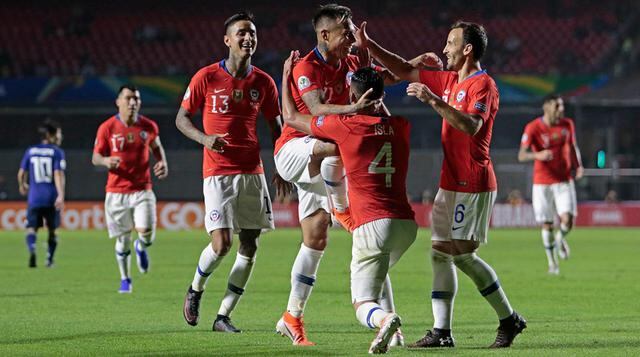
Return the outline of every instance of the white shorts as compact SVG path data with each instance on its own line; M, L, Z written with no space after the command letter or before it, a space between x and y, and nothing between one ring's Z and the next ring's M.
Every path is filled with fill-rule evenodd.
M418 226L414 220L392 219L379 219L362 225L355 229L353 233L351 271L351 283L352 301L357 302L373 300L378 300L385 279L390 267L395 264L415 240Z
M235 175L225 175L211 176L204 179L203 184L203 190L205 205L205 226L208 234L216 229L229 228L235 233L239 233L243 229L258 229L266 231L274 229L274 225L271 201L266 181L264 174L237 174Z
M329 213L330 209L325 186L319 174L313 178L310 177L308 166L310 162L310 158L313 153L313 147L318 140L310 136L292 139L285 143L274 157L276 168L279 174L284 180L294 183L297 189L298 195L298 214L300 222L301 221L318 210L322 209Z
M152 190L145 190L132 193L119 193L107 192L105 199L105 218L110 239L131 232L134 228L147 229L155 229L156 225L156 197Z
M432 212L432 241L439 241L462 240L472 240L481 243L486 243L488 239L488 232L492 209L496 198L496 191L473 193L456 192L445 190L440 188L437 193L434 202Z
M532 202L536 221L540 223L549 222L554 222L556 215L561 215L565 213L569 213L576 217L577 215L577 202L575 186L573 179L568 181L548 185L534 184L532 191Z

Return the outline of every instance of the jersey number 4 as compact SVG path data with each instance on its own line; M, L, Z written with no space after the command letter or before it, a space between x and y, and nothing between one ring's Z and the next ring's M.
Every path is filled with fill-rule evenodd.
M385 174L385 187L389 188L392 187L392 174L394 174L396 170L393 166L392 159L392 147L391 142L385 142L382 147L379 151L374 159L369 165L368 172L374 174ZM383 159L385 159L383 164Z

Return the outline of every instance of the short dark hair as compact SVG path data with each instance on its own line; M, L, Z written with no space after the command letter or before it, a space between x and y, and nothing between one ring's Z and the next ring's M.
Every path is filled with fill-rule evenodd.
M371 99L377 99L382 97L384 93L384 81L381 75L374 69L370 67L362 67L353 74L351 78L351 86L361 95L367 91L372 88L373 90L369 97Z
M473 58L477 61L481 59L484 55L486 51L488 44L488 39L487 34L485 28L481 25L476 23L459 20L451 26L451 30L458 28L461 28L463 31L463 36L464 44L471 44L473 48Z
M229 27L231 26L235 23L239 21L249 21L255 24L255 19L254 15L250 12L246 11L242 11L240 12L235 14L226 19L224 23L224 33L226 34Z
M55 136L60 128L60 127L59 123L49 118L47 118L38 126L37 130L41 140L44 140L48 138L48 136Z
M352 18L352 13L350 8L333 3L331 4L321 5L315 14L312 20L312 24L315 30L318 24L322 19L327 18L335 20L339 23Z
M543 97L542 104L544 105L548 103L548 102L555 101L562 98L560 94L556 93L552 93Z
M128 89L132 91L133 92L135 92L139 90L135 85L129 83L121 85L118 91L118 97L122 93L124 89Z

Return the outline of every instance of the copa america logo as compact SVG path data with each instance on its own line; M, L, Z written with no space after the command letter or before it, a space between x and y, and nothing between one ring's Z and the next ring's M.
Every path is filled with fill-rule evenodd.
M218 210L214 210L210 212L209 216L210 220L214 222L219 220L221 217L221 215L219 211Z

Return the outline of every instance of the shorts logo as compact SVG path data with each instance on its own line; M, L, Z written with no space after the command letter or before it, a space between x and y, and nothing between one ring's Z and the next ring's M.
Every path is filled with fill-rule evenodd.
M243 98L243 91L240 89L233 89L232 96L233 100L236 102L240 102Z
M301 91L309 87L311 84L310 80L306 76L302 76L300 77L299 77L297 82L298 88Z
M485 103L477 102L474 104L474 108L479 111L479 112L484 113L487 111L487 107Z
M145 131L141 131L140 133L140 137L144 140L146 140L148 136L148 133Z
M458 92L456 96L456 100L457 102L461 102L465 97L466 93L464 90L462 90Z
M346 75L346 85L349 86L351 85L351 82L353 74L354 74L353 71L348 71Z
M217 210L213 210L209 215L210 220L214 222L218 221L221 217L221 215L219 211Z
M134 134L130 132L128 133L127 134L127 142L129 143L133 143L135 139Z
M323 125L324 119L326 117L322 116L320 116L317 118L316 125L317 127L321 127Z
M252 101L257 101L259 99L259 95L260 95L259 91L255 89L251 89L249 93Z
M183 101L189 99L191 94L190 88L187 88L187 89L183 97Z

